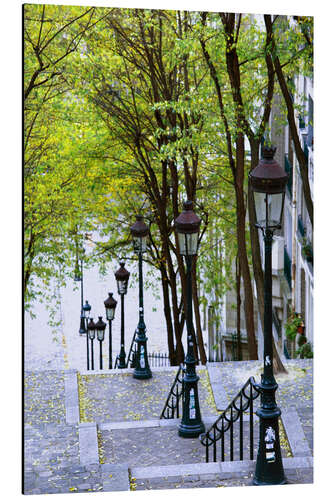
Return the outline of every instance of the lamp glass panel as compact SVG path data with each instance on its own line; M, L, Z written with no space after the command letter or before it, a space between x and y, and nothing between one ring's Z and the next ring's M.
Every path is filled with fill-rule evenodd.
M93 340L95 337L95 330L88 330L88 334L90 339Z
M254 200L255 206L256 220L257 224L261 227L265 227L266 225L266 193L256 192L254 192Z
M180 254L186 256L195 255L197 254L198 246L198 233L178 233L178 237L180 250Z
M256 192L254 192L254 196L256 215L256 220L258 225L263 228L267 227L271 228L275 228L281 225L283 209L284 196L284 192L281 193L271 194Z
M267 196L268 200L268 225L269 227L273 227L280 226L282 217L283 201L284 193L278 193L276 194L271 194Z
M84 314L85 318L87 318L88 320L89 316L90 310L84 309Z
M103 341L104 339L104 330L97 330L97 337L99 341Z
M127 293L127 281L123 281L119 280L117 281L118 293L121 295L123 295Z
M187 255L195 255L197 254L198 244L198 233L192 233L190 234L186 234L187 249L186 250Z
M137 254L146 252L147 246L147 236L142 236L144 237L133 237L133 242L134 252Z
M113 308L106 308L106 317L108 320L112 320L114 319L115 309Z
M180 254L182 255L186 255L186 249L185 238L185 234L183 233L177 233L178 235L179 246L180 250Z

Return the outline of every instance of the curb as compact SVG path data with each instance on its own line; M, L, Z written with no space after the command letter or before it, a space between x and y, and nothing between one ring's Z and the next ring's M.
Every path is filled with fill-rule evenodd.
M283 411L281 415L282 422L284 427L291 450L293 457L308 457L312 455L297 412L293 407L287 411Z
M79 450L80 464L85 465L99 464L98 444L97 433L97 426L95 422L90 423L83 423L79 424Z
M66 424L78 424L80 420L79 411L78 383L77 378L77 370L65 370L65 404Z
M228 397L224 388L221 381L221 373L219 367L215 366L208 362L207 367L209 377L217 410L222 411L226 409L229 403Z

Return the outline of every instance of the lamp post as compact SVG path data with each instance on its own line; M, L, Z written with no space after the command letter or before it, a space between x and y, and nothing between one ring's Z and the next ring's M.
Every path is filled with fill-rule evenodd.
M114 319L117 302L113 297L113 293L109 292L108 297L104 302L106 314L106 319L108 320L109 326L109 369L112 369L112 323L113 319Z
M100 316L96 324L95 323L95 327L97 334L97 338L99 342L100 346L100 370L104 369L103 368L102 351L102 342L104 341L106 324L102 319L102 316Z
M121 299L121 329L120 348L120 352L118 358L119 359L118 368L122 369L126 367L126 356L124 342L125 342L124 337L125 336L124 331L124 296L126 295L128 286L128 282L130 274L125 267L124 262L120 262L120 268L115 272L115 276L117 283L118 294L120 295Z
M86 338L87 358L87 370L89 370L89 346L88 327L88 321L90 313L91 307L87 300L86 300L84 305L82 307L83 314L82 313L81 317L83 316L84 318L84 323Z
M86 334L86 330L85 319L83 311L83 261L81 257L79 265L79 260L77 255L75 266L74 275L74 281L79 282L80 280L81 284L81 307L80 322L79 335L82 336Z
M143 291L142 254L146 251L147 243L147 238L149 230L143 220L143 215L136 215L136 222L131 227L131 235L132 233L134 252L138 255L139 261L139 322L137 328L136 343L137 341L137 350L136 365L133 373L133 377L139 379L148 379L152 377L147 354L147 347L146 326L144 320Z
M87 327L88 331L88 335L90 340L91 340L91 369L94 370L94 360L93 341L94 340L96 333L96 325L91 317Z
M178 429L178 434L183 437L188 438L196 437L205 431L201 416L198 393L198 383L199 377L196 373L196 360L194 354L194 348L193 339L195 335L193 324L192 301L192 266L193 256L197 255L199 230L201 221L199 217L193 212L193 201L186 201L183 205L184 210L175 221L175 228L178 238L180 254L185 257L186 263L186 299L187 303L186 312L187 340L187 353L185 359L185 367L183 397L183 406L182 419Z
M264 371L261 377L261 383L257 385L261 398L260 408L256 412L260 420L259 437L259 446L255 474L253 482L257 485L265 485L282 484L286 482L282 461L279 434L279 418L281 411L278 407L275 400L275 393L278 387L273 372L272 314L272 243L274 230L281 228L286 184L289 177L274 159L275 148L264 147L262 151L262 158L257 166L249 173L249 181L254 197L256 220L256 227L262 231L265 246L264 295Z

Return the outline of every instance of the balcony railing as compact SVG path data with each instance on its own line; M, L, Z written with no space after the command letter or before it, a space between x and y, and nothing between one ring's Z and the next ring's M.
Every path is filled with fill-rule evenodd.
M287 281L290 288L291 290L291 259L288 253L286 246L284 248L284 275Z
M289 193L290 197L292 197L292 193L293 175L293 168L290 163L287 154L285 154L285 170L288 175L289 175L287 185L287 190Z
M297 227L298 233L302 239L303 237L304 239L306 232L303 221L301 215L298 215Z
M308 146L306 142L306 139L304 139L304 146L303 150L307 161L308 162L309 153L308 148Z
M304 117L300 115L299 118L299 127L300 129L304 129L306 125L305 122Z

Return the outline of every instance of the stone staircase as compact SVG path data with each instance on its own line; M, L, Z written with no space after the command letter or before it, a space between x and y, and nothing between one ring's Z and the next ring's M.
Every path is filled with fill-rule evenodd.
M251 485L256 461L247 460L239 461L236 454L233 462L205 462L205 449L198 439L182 439L177 434L179 419L161 420L155 416L162 408L169 389L169 380L174 379L175 368L160 368L153 370L153 378L148 381L137 381L130 376L132 370L97 372L93 374L84 372L79 376L75 369L62 372L55 378L48 374L28 374L26 387L31 389L26 397L25 454L24 492L28 494L138 490L174 488L213 487ZM282 446L284 468L289 483L312 482L312 445L311 404L307 405L283 407L282 421L292 457ZM216 419L231 397L231 388L235 386L235 380L221 382L220 366L199 367L200 380L199 391L203 420L207 429ZM57 381L58 399L58 412L53 407L55 400L54 387L51 383L52 378ZM39 403L47 417L38 411L34 395L41 399ZM297 391L297 383L291 383L289 389ZM245 431L247 423L245 417L244 426ZM50 386L47 390L45 379ZM237 450L237 438L234 445Z

